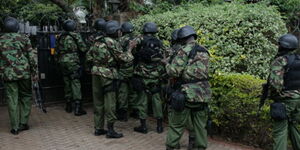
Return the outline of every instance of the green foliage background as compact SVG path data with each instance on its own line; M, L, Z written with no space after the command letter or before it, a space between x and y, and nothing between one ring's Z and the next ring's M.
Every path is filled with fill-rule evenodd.
M153 22L157 23L160 29L158 35L164 42L165 45L169 45L170 35L172 31L185 25L192 25L197 31L198 37L198 42L208 48L212 56L211 62L212 72L229 72L246 73L264 78L266 78L270 61L276 54L277 50L277 38L281 35L287 32L285 24L276 8L261 4L251 4L247 5L236 3L229 4L215 5L208 7L206 7L201 4L194 4L187 7L179 7L174 10L159 14L141 16L137 19L132 21L139 32L145 22Z

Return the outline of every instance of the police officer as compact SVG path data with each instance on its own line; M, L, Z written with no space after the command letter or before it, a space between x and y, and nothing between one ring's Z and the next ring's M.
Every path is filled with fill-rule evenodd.
M163 57L163 47L161 42L155 35L158 31L157 24L150 22L143 25L143 35L138 37L133 40L136 45L136 51L132 53L135 55L135 68L133 80L133 86L138 93L137 104L139 117L141 125L134 128L134 131L146 134L148 132L146 124L147 112L148 103L147 96L151 97L151 100L154 116L157 120L157 130L158 134L163 132L163 128L162 121L163 123L162 101L160 92L161 90L161 76L164 72L164 67L160 61Z
M103 135L107 134L107 130L104 130L104 116L103 107L104 95L102 87L101 76L92 73L92 90L93 94L94 114L94 124L95 130L94 135L97 136ZM91 45L89 51L87 52L86 59L87 63L89 67L89 71L91 71L92 67L96 67L100 65L102 60L98 56L100 55L101 51L102 50L98 48L98 45L104 44L105 30L106 21L103 19L96 19L94 25L95 30L96 28L96 32L89 37L90 45Z
M66 20L63 24L63 28L65 32L61 34L58 40L58 47L56 55L57 57L58 63L62 72L63 76L64 84L64 88L66 103L66 109L65 107L66 112L71 113L72 111L72 104L74 101L75 105L74 115L77 116L85 115L86 111L82 107L82 102L81 85L80 80L82 72L82 68L83 62L80 61L80 52L86 52L86 46L80 34L74 32L76 28L76 22L72 20Z
M129 119L127 118L128 112L128 104L129 99L131 103L130 103L133 107L135 106L134 101L136 96L135 95L129 83L130 80L133 74L133 61L129 62L120 64L120 70L119 72L122 77L117 97L118 103L118 108L117 112L118 116L118 119L122 121L126 121ZM128 51L130 39L131 40L134 38L132 33L134 29L133 25L129 22L126 22L121 25L122 36L119 40L121 46L123 51L124 52Z
M274 120L273 125L273 139L274 141L273 150L286 150L288 145L287 140L289 136L294 150L300 150L300 134L299 130L300 116L300 79L299 75L300 69L300 55L294 52L298 47L298 39L294 35L290 34L285 34L280 37L278 41L279 47L278 53L278 57L272 62L270 72L269 80L271 93L271 98L276 101L271 104L271 116Z
M171 34L171 47L167 49L166 50L165 54L165 58L172 59L171 57L176 56L172 54L176 54L178 50L181 46L180 44L177 36L179 29L175 29Z
M89 47L93 45L95 43L96 39L97 38L106 36L105 35L105 28L106 22L103 18L99 18L95 20L94 23L94 27L95 31L89 36L87 42Z
M193 148L200 149L207 149L207 132L205 128L208 117L208 103L211 97L211 91L208 79L209 52L203 47L197 44L196 41L197 36L195 30L190 26L185 26L178 31L178 38L182 44L176 55L170 63L164 60L163 62L166 63L166 70L168 74L171 78L176 81L175 90L171 95L171 109L169 113L169 129L167 135L167 142L166 140L167 149L171 150L179 147L179 141L189 120L189 118L193 118L191 122L194 129L196 139L195 140L195 144Z
M29 129L28 122L29 116L31 111L32 97L31 79L35 81L38 80L37 65L37 51L32 48L29 38L16 32L19 30L19 25L18 21L14 18L9 17L4 20L4 27L5 33L0 38L0 75L4 85L4 89L6 98L8 104L8 108L11 126L11 133L15 135L19 133L19 131L27 130Z
M123 137L123 133L117 133L114 129L114 124L116 120L116 108L117 96L116 92L118 92L119 82L122 78L119 73L119 64L126 63L132 61L133 57L130 50L123 52L121 47L117 40L121 35L120 26L117 21L108 21L105 27L105 31L107 36L101 42L96 42L90 50L92 55L93 61L93 66L91 72L93 75L98 76L101 87L100 91L102 91L104 95L104 98L99 98L99 100L94 100L95 104L95 115L99 115L99 117L95 117L95 125L96 130L95 133L97 132L97 129L101 129L103 131L104 121L104 117L105 115L108 130L106 134L106 138L119 138ZM101 132L103 135L105 132Z

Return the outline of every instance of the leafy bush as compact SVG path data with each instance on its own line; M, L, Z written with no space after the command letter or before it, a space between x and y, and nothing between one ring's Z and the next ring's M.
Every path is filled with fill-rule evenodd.
M27 5L26 5L19 10L19 17L27 21L30 21L31 24L40 25L41 23L46 24L55 24L59 17L63 16L63 11L57 6L53 4L47 4L37 3L33 3L35 4Z
M221 74L212 76L211 82L213 93L213 100L211 105L213 122L215 126L218 131L218 134L230 139L247 143L247 144L266 148L272 144L271 139L271 120L269 116L269 108L268 104L263 107L259 117L257 116L259 101L259 96L262 89L262 85L265 81L254 77L250 75L234 74Z
M230 72L247 73L265 78L266 78L270 59L275 56L277 49L276 43L278 37L282 34L287 32L285 24L281 18L280 13L273 7L268 7L263 4L252 4L246 5L235 3L230 4L215 5L206 7L201 4L197 4L189 5L189 7L179 7L173 10L161 14L151 15L144 15L132 21L140 32L144 22L156 22L160 29L158 36L163 40L165 45L169 45L170 35L172 31L185 25L192 25L197 31L198 37L198 42L208 48L211 54L212 58L211 72Z

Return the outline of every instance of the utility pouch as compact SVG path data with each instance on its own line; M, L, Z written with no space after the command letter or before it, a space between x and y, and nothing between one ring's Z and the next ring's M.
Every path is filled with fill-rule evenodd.
M175 111L180 112L184 110L185 106L186 97L184 93L178 90L174 91L176 92L172 92L171 97L170 95L171 106Z
M275 120L276 121L281 121L286 120L288 119L286 109L286 107L283 103L279 102L275 102L271 104L270 107L270 112L271 118Z
M140 92L145 90L145 85L142 79L143 78L137 77L132 77L131 79L131 83L134 90Z

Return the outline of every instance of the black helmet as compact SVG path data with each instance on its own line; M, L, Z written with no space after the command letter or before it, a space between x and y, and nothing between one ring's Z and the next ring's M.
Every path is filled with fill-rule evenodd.
M115 34L119 29L120 31L120 26L118 21L116 21L112 20L114 21L109 21L106 23L105 30L106 34Z
M63 23L63 29L66 31L75 31L76 27L76 22L73 20L65 20Z
M94 23L94 27L97 31L98 30L104 31L105 29L106 21L104 19L100 18L98 19L96 19Z
M285 49L288 49L293 50L298 48L298 43L299 45L297 37L291 34L285 34L281 36L278 40L279 46Z
M18 32L19 28L19 24L18 20L12 17L9 17L5 19L4 22L4 28L6 32Z
M129 33L133 32L134 28L134 27L130 22L127 22L123 23L121 27L121 31L124 33Z
M173 41L177 41L178 39L178 33L179 29L175 29L171 34L171 40Z
M193 27L189 26L185 26L180 29L179 30L177 35L178 39L182 39L190 36L195 36L193 37L197 38L197 36L196 32Z
M143 26L143 33L157 33L158 31L157 25L155 23L149 22L147 23Z

